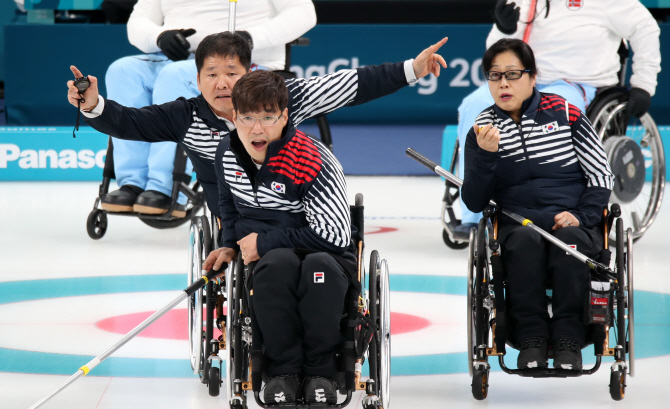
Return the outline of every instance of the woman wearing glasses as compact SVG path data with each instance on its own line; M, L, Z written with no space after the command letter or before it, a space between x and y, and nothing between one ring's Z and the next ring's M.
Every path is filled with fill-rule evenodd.
M611 192L613 177L601 144L584 113L558 95L539 92L536 88L537 70L532 49L519 39L500 39L484 53L482 65L495 104L481 112L466 139L462 199L472 211L480 212L492 198L501 207L522 215L589 257L595 257L603 247L603 238L598 226ZM546 368L548 344L553 346L555 368L578 370L582 368L581 350L586 344L583 312L589 280L589 268L547 242L537 233L502 216L499 225L499 239L508 282L509 312L512 321L510 337L521 350L517 363L519 368ZM553 316L548 315L545 288L547 280L553 288Z

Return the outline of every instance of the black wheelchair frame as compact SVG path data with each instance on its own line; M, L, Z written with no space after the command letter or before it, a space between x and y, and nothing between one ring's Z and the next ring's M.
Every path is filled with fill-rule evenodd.
M664 149L660 133L652 117L647 113L638 118L629 118L624 115L628 96L625 84L629 55L628 44L623 40L618 52L621 65L618 85L599 89L595 97L588 107L586 113L603 144L607 157L615 177L615 181L610 202L620 204L625 223L633 228L633 240L639 240L656 219L662 203L666 174ZM454 212L453 205L458 201L460 192L456 186L446 181L445 191L442 208L443 240L447 246L453 249L465 249L469 242L456 239L453 234L454 228L461 223ZM460 145L456 140L449 171L457 176ZM648 159L651 159L651 183L647 184L646 178Z
M86 228L90 238L96 240L101 238L105 235L108 225L107 214L137 217L146 224L156 229L166 229L181 226L190 220L203 208L205 201L204 194L197 181L190 187L191 176L185 174L187 157L183 149L179 145L175 157L173 176L173 183L170 207L166 213L153 215L134 212L108 212L100 207L102 197L108 193L111 180L115 179L112 138L110 136L103 173L103 180L99 188L98 196L95 201L93 209L87 219ZM302 37L286 44L286 61L284 69L275 72L286 79L296 78L296 74L290 70L291 62L291 51L293 46L308 46L310 42L308 38ZM322 115L316 118L321 141L333 152L333 145L329 122L326 116ZM186 213L185 217L174 217L173 212L177 206L177 199L180 192L187 196L188 200Z
M265 375L263 371L262 337L254 318L251 300L254 292L247 289L247 283L250 272L239 257L229 265L224 278L209 282L205 289L193 294L189 300L189 351L193 370L208 387L211 396L219 396L222 381L223 361L219 355L220 350L227 350L226 381L227 395L231 409L247 409L247 393L252 392L256 403L263 408L286 407L281 404L267 404L261 400L260 393ZM356 243L358 264L358 278L362 288L361 292L350 289L347 294L341 328L344 339L343 347L338 357L340 393L345 396L344 401L334 405L310 404L300 401L289 407L342 408L350 403L353 392L361 390L366 392L362 403L365 409L388 408L390 397L390 304L389 275L386 260L382 260L376 250L371 252L367 292L365 288L366 276L363 253L364 249L364 210L362 194L357 194L355 205L351 207L352 224L357 228L358 233L353 237ZM218 237L218 223L212 223L211 228L206 216L200 216L193 219L191 226L191 238L189 283L200 278L202 263L210 251L218 246L212 238ZM361 370L367 357L370 375L366 381L361 380ZM222 331L222 335L214 339L213 330L216 326ZM201 316L204 305L206 317Z
M500 253L500 246L497 240L498 228L496 212L488 208L476 229L472 228L470 232L468 269L467 310L468 358L469 371L472 378L472 393L476 400L484 400L488 394L490 365L487 358L497 356L501 368L505 373L529 377L541 378L554 377L575 377L594 374L599 368L603 356L612 356L615 360L611 367L610 394L613 400L624 399L627 374L634 377L634 329L632 228L628 228L624 235L623 223L618 205L614 204L609 212L604 208L602 227L605 240L600 262L609 265L610 257L608 239L612 224L616 218L615 238L616 251L614 271L617 277L604 277L592 272L591 281L608 282L611 293L607 307L609 319L597 324L590 324L588 333L596 355L596 364L591 368L580 370L553 369L549 368L511 369L505 365L504 358L506 345L514 347L508 336L508 329L511 324L507 315L507 303L505 298L506 284L504 268ZM610 348L610 327L615 335L614 345ZM553 358L551 349L548 358Z

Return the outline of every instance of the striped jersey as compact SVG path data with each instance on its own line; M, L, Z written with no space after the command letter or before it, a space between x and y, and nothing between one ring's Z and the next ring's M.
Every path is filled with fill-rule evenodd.
M297 131L289 121L281 139L269 144L264 164L258 169L254 164L235 131L218 145L215 163L217 173L222 230L221 247L238 248L236 242L251 233L258 233L257 244L258 252L261 257L270 250L277 248L292 248L324 251L340 254L346 250L351 240L351 224L345 179L341 165L330 151L319 141L301 131Z
M489 152L479 148L473 128L468 134L465 146L465 173L462 198L471 211L481 211L492 200L502 207L526 217L545 230L550 231L556 214L568 211L578 218L581 226L592 227L600 222L603 208L607 205L613 184L613 176L601 143L586 115L558 95L538 92L535 88L533 95L524 102L520 123L516 123L507 113L495 105L484 110L476 119L477 126L492 124L501 132L498 152Z
M121 139L154 142L172 141L181 145L190 159L197 177L205 192L208 206L215 216L219 216L218 195L214 160L218 145L230 134L229 124L214 114L201 94L191 99L180 98L175 101L159 105L153 105L137 109L123 106L113 101L99 97L99 105L90 113L83 113L86 123L101 132ZM405 71L405 62L397 62L340 71L323 76L306 79L288 79L286 83L289 93L288 109L290 121L296 126L306 119L329 113L341 107L358 105L395 92L409 84Z

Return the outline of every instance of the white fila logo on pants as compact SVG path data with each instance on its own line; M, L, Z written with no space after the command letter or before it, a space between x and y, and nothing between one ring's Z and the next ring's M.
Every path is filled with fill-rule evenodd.
M286 402L286 398L283 391L281 393L275 394L275 402Z
M326 402L325 391L324 389L315 389L315 401L318 402Z
M324 283L325 281L325 274L322 272L315 272L314 275L314 283Z

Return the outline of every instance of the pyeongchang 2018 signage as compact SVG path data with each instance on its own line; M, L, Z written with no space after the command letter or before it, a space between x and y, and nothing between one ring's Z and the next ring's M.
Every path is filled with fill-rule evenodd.
M102 180L102 174L107 148L108 137L88 127L82 127L77 133L77 138L72 138L72 127L0 127L0 181L52 181L57 180L90 181Z

